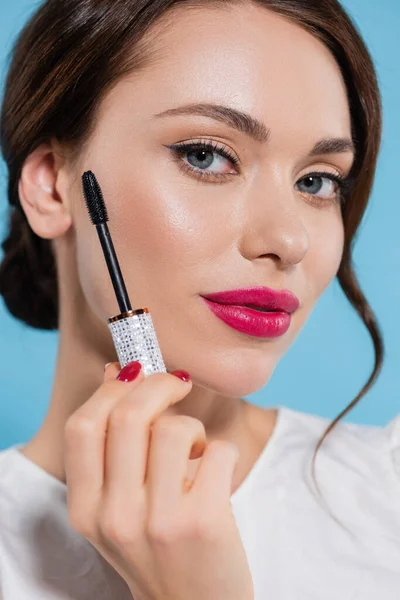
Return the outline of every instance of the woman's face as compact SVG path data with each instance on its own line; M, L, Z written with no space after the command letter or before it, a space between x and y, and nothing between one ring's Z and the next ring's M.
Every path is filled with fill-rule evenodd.
M195 383L231 397L251 394L263 386L305 322L319 296L336 275L341 259L344 235L336 177L346 177L351 167L353 154L340 143L326 152L321 141L350 139L350 118L345 87L337 64L324 45L296 25L263 8L250 4L222 9L214 7L176 9L172 19L160 21L152 43L153 61L142 71L122 79L102 102L95 131L81 155L71 188L80 283L89 306L102 321L118 312L95 228L90 223L80 189L81 173L92 169L100 183L108 209L110 229L133 307L149 307L167 369L184 368L190 372ZM260 338L235 330L215 316L201 297L210 293L256 286L290 290L301 301L285 334L272 338ZM212 144L217 150L196 151L171 149L171 145L193 143ZM245 130L252 118L260 122L257 140ZM203 109L183 111L183 107L202 104ZM306 177L315 172L325 174L310 180ZM248 115L248 119L236 116L234 111Z

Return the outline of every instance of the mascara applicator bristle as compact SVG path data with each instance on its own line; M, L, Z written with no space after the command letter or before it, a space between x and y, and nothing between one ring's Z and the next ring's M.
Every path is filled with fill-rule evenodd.
M83 174L82 178L83 190L90 218L94 225L105 223L109 220L104 200L101 189L94 174L90 171L88 171Z

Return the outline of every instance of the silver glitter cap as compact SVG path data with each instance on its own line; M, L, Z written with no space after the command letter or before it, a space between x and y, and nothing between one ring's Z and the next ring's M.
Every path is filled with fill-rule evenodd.
M145 376L158 372L167 372L164 363L159 346L151 316L147 308L127 312L108 319L108 326L110 330L121 367L122 368L132 361L140 361Z

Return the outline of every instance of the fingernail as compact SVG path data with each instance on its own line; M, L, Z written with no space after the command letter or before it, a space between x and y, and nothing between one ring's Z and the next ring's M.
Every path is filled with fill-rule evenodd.
M189 373L183 370L177 370L171 373L171 374L179 378L183 381L187 382L190 381L191 378Z
M134 380L138 376L140 372L142 367L141 363L137 361L133 361L125 366L119 373L117 377L118 380L126 382L130 382Z
M113 363L109 362L107 363L106 363L104 367L104 371L106 371L109 365Z

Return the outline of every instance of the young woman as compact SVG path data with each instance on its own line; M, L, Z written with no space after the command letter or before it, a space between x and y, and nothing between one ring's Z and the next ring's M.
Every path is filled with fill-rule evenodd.
M35 13L16 42L6 83L1 120L1 142L9 176L10 226L0 270L0 291L12 315L35 328L59 330L59 350L49 411L39 432L26 444L13 446L0 453L0 527L1 593L3 600L125 600L248 600L373 599L398 600L400 592L400 467L394 451L400 448L398 419L383 428L337 422L373 384L382 363L382 343L378 326L353 272L351 247L371 191L380 139L381 117L379 93L372 61L358 32L336 0L186 1L164 0L47 0ZM328 428L327 420L282 406L262 409L242 399L263 387L304 324L320 295L335 277L370 331L376 351L375 370L359 395ZM118 311L96 232L89 219L82 194L81 175L89 169L96 174L106 199L112 235L134 306L150 309L168 372L145 377L137 362L120 370L106 320Z

